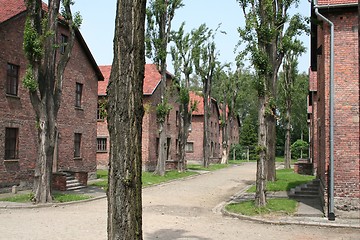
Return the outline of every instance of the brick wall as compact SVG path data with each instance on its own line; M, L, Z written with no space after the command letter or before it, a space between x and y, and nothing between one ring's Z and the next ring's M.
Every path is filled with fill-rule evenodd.
M31 106L27 90L23 88L21 83L27 65L22 48L23 34L23 28L26 15L22 14L17 17L7 22L1 24L0 29L0 141L0 187L9 186L16 184L32 185L33 173L37 156L37 133L35 123L35 116ZM63 97L60 111L58 116L59 142L58 147L57 170L89 171L91 177L96 169L95 155L96 151L96 110L97 88L97 78L79 43L75 43L72 58L69 63L64 76ZM4 160L5 134L5 128L14 127L19 129L19 158L11 161ZM17 97L6 96L6 89L7 63L11 63L20 66L19 71L19 88ZM75 160L73 156L74 142L74 132L82 133L81 159ZM82 109L75 109L75 82L84 83L83 90ZM65 33L66 29L60 28L59 32Z
M358 12L354 9L342 9L339 13L333 12L323 14L335 24L335 64L334 68L335 72L335 101L334 124L334 161L335 207L338 209L360 209L359 178L359 161L360 157L359 136L359 87L358 22ZM317 122L319 146L319 158L318 173L324 188L325 202L327 197L329 159L330 155L329 148L329 58L329 29L327 24L324 24L324 28L318 26L318 47L322 44L322 55L318 57L318 118Z

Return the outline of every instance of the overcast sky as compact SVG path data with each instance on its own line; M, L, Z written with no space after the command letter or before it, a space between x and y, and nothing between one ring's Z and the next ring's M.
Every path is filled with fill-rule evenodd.
M177 10L173 22L172 30L176 30L184 20L186 23L186 30L189 31L199 26L203 23L206 23L208 27L214 29L221 23L221 31L225 31L227 34L218 33L216 39L216 45L220 55L220 61L224 63L233 63L236 55L234 51L235 46L238 42L239 36L236 28L244 25L244 21L241 10L236 0L184 0L185 7ZM95 59L99 65L111 65L113 57L113 40L116 5L116 0L104 0L100 1L90 0L76 0L72 11L80 11L83 18L83 22L80 30ZM309 36L305 35L300 38L304 43L308 51L299 58L299 70L308 72L310 57L309 53L310 43ZM310 3L306 0L301 0L298 9L293 9L292 13L300 13L305 16L309 16L310 12ZM173 68L169 66L170 72ZM151 61L147 60L148 64ZM168 65L171 65L170 61Z

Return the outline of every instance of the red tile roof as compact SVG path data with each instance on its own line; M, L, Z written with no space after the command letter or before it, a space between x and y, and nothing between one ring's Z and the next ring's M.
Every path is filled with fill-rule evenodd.
M146 95L152 95L161 81L161 76L155 64L146 64L145 67L145 75L143 87L143 94ZM99 66L99 67L101 71L104 76L104 81L100 82L98 82L98 95L100 96L104 96L106 95L106 91L110 76L111 70L111 65L106 65L108 66Z
M332 5L345 4L349 4L358 3L358 0L318 0L318 5Z
M0 23L1 23L25 11L26 10L26 6L25 5L24 0L0 0Z

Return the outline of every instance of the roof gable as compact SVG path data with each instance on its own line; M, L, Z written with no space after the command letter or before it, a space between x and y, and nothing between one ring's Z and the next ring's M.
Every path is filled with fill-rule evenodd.
M0 24L11 19L12 18L26 12L26 6L24 0L0 0ZM77 41L79 42L86 55L94 70L99 81L103 81L103 76L95 60L88 47L79 30L75 31ZM48 10L47 6L43 1L42 3L42 8L46 11Z
M143 95L152 95L161 81L161 75L157 68L158 67L154 64L145 64L145 73L143 87ZM98 95L101 96L107 96L106 91L108 84L111 72L111 65L108 65L104 66L99 66L99 67L101 71L104 76L104 80L103 82L99 82L98 87Z
M190 101L193 102L197 101L197 109L192 114L196 116L200 116L204 115L204 100L203 96L199 93L191 91L189 93L190 97ZM218 106L217 101L213 98L211 98L211 103L215 105L216 110L218 114L219 116L220 114L219 108Z

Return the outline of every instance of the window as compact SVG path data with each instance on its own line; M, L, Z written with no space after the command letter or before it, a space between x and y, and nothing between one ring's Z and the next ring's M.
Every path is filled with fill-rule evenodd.
M179 120L180 122L179 115L179 111L176 111L176 126L179 126Z
M83 88L83 84L79 83L76 83L76 92L75 107L77 107L81 108L82 92Z
M5 137L5 159L17 159L18 157L18 128L6 128Z
M97 152L107 152L107 138L97 138Z
M82 134L80 133L75 133L74 136L74 157L76 158L80 158L81 156L81 150L80 152L81 146L81 138Z
M104 120L105 118L105 110L101 104L101 103L98 102L97 109L97 120Z
M185 148L185 152L194 152L193 142L187 142Z
M19 66L8 63L7 68L7 81L6 92L7 94L17 96L18 92L18 86L19 70Z
M65 35L61 34L60 41L60 53L63 54L65 53L66 48L68 41L68 37Z

